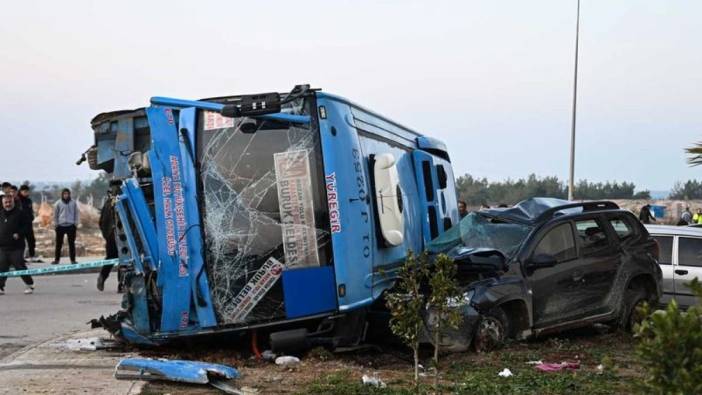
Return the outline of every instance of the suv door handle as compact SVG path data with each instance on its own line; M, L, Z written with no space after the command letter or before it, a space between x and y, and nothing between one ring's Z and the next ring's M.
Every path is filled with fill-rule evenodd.
M679 275L686 275L688 274L688 270L676 269L674 272Z
M584 274L582 271L578 270L572 273L572 280L575 282L579 282L583 280L584 280Z

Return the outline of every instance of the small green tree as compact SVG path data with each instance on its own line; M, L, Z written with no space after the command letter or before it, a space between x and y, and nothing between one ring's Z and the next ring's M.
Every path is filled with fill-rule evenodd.
M698 303L685 311L680 310L677 304L674 300L670 302L665 310L659 310L650 314L648 306L644 307L643 313L648 317L639 325L634 330L641 341L637 347L637 354L647 372L643 383L644 391L661 394L702 394L702 286L696 278L688 285L698 298Z
M431 292L428 303L433 316L432 328L434 351L433 362L435 370L434 383L435 391L438 392L439 370L439 353L441 345L442 335L446 328L450 328L457 329L460 323L462 318L460 310L456 307L456 302L460 296L460 289L456 279L456 267L454 261L444 254L441 254L435 259L433 269L429 278L429 284Z
M427 273L427 258L425 253L417 257L410 251L403 265L399 270L397 283L392 292L387 294L386 301L391 313L390 326L391 331L413 350L414 362L414 378L415 386L419 385L419 345L420 337L423 326L423 312L425 304L425 298L422 292L422 283L426 281Z

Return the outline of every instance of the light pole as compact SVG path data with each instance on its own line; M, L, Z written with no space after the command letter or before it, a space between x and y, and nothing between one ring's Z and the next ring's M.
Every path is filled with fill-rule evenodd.
M577 0L576 38L575 39L575 52L574 75L573 95L571 135L570 158L569 180L568 191L568 200L574 200L574 176L575 154L576 119L577 94L578 76L578 56L580 7L580 0Z

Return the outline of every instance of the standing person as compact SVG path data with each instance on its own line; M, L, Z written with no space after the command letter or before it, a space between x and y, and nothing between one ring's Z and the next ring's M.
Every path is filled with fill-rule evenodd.
M688 225L692 224L693 215L692 214L689 206L686 206L685 210L682 212L680 220L679 225Z
M11 266L16 270L26 270L23 254L25 246L24 240L27 230L27 221L22 210L16 207L14 197L1 191L2 207L0 211L0 272L7 272ZM21 277L26 286L24 293L29 294L33 293L34 287L34 283L31 276L26 275ZM0 295L3 295L7 277L0 277Z
M68 237L69 253L71 264L76 264L75 242L77 230L77 226L79 222L79 213L77 205L75 201L71 199L71 194L69 189L66 188L62 190L61 199L57 201L54 207L54 222L56 233L55 259L51 264L58 264L60 260L64 235Z
M700 220L702 220L702 208L698 208L693 216L692 221L693 224L695 224L699 223Z
M114 201L112 192L108 190L108 195L102 208L99 221L99 225L103 238L105 239L106 259L115 259L119 257L115 236L115 222ZM104 290L104 284L109 275L114 265L109 265L107 266L103 266L97 280L97 288L100 292ZM118 292L121 292L122 285L120 280L118 287Z
M26 240L28 252L28 258L30 262L40 262L36 257L36 243L33 228L34 213L33 210L33 202L29 196L30 190L29 186L27 184L20 186L18 195L20 204L20 206L25 213L25 217L28 221L28 231L26 235Z
M465 201L461 200L459 200L458 203L458 212L461 219L465 217L468 213L467 209L467 205Z
M641 208L639 216L640 221L645 224L650 224L652 220L652 222L656 222L655 217L651 214L650 210L650 206L651 205L647 204Z
M18 188L16 185L11 185L10 188L10 192L15 200L16 206L17 204L19 199ZM22 208L20 207L18 206L18 208Z

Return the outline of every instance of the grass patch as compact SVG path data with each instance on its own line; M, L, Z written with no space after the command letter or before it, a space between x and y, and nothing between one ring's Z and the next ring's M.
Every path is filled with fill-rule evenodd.
M569 332L563 334L525 342L512 342L501 350L484 354L469 352L444 355L441 359L441 392L449 394L639 394L643 370L634 355L635 341L630 335L623 333L603 333L590 329ZM289 394L416 394L413 386L411 356L405 349L387 348L383 351L367 350L345 354L334 354L322 349L315 349L302 356L301 364L293 368L283 368L270 363L239 356L235 350L197 348L189 352L181 350L167 357L225 363L237 367L243 375L235 384L257 389L260 394L284 393ZM145 394L206 395L220 393L211 387L158 382L148 384ZM575 371L546 373L537 371L526 362L540 360L545 362L580 361L581 368ZM420 393L433 393L433 373L426 370L421 378ZM387 384L387 389L363 385L360 378L365 374L377 376ZM424 350L421 356L423 366L429 366L430 350ZM506 368L510 369L514 376L506 378L499 377L498 373ZM601 364L605 367L601 371L596 367Z
M442 363L441 392L456 394L616 394L638 393L637 386L642 373L633 353L635 342L630 335L622 333L610 334L599 334L591 331L576 332L529 342L515 342L501 350L486 354L464 353L445 356ZM362 385L358 372L344 371L321 375L298 393L327 394L413 394L410 363L405 366L379 367L378 374L389 386L383 389ZM546 362L579 361L581 366L579 370L547 373L538 371L526 362L540 360ZM433 393L431 373L422 378L420 393ZM504 378L497 375L504 367L510 369L514 376ZM597 369L601 363L605 369Z
M447 390L454 393L465 394L597 394L626 393L634 390L629 382L612 373L598 373L586 371L559 372L549 373L540 372L530 367L511 369L514 376L505 378L497 376L495 368L489 367L466 367L467 371L459 375L454 375L455 384L448 386Z

